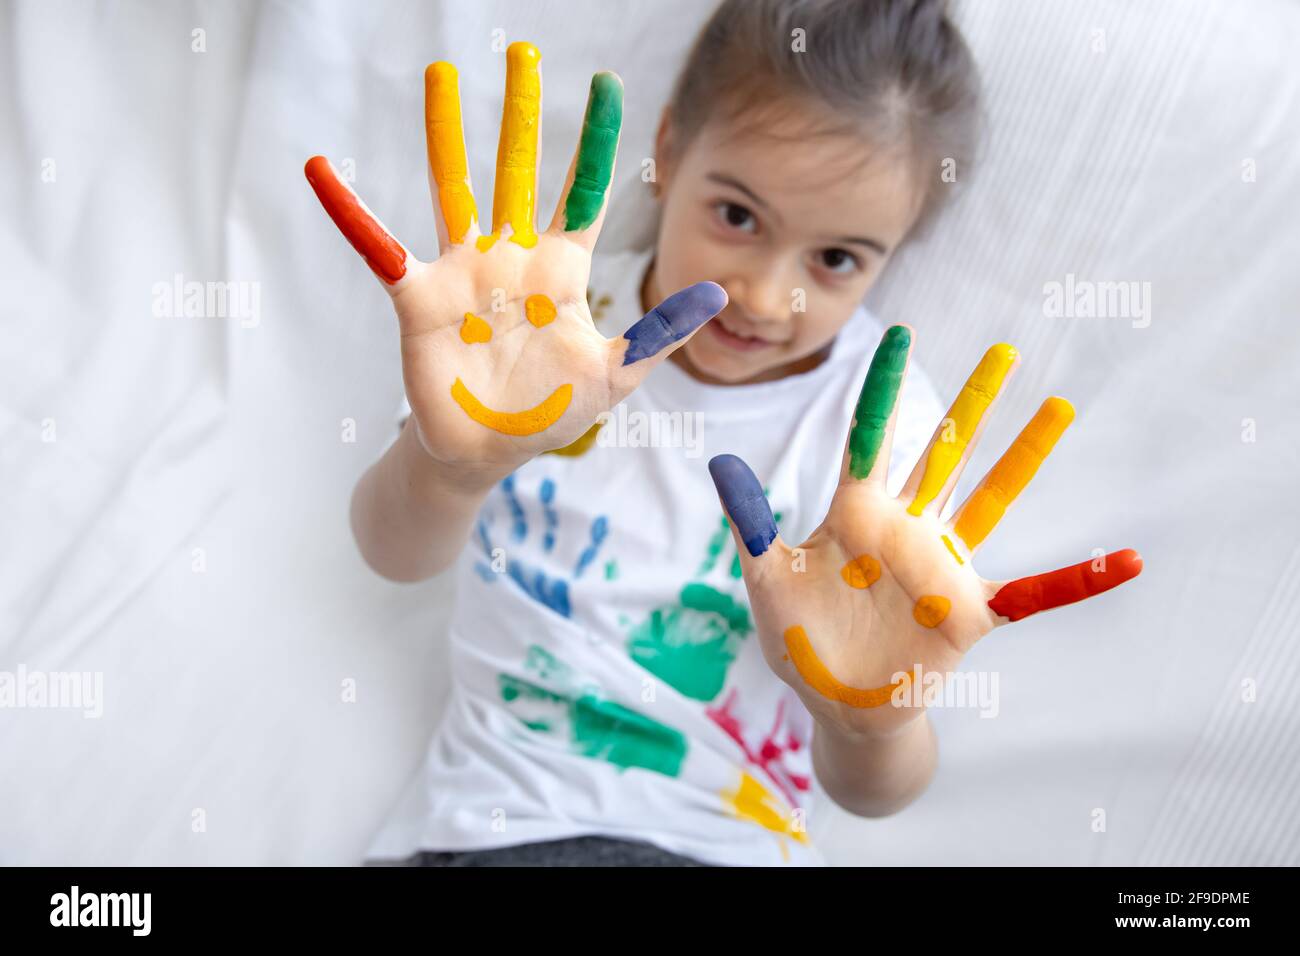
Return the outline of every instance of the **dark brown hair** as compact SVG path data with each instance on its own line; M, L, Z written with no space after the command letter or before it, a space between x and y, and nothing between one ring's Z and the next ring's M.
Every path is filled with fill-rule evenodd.
M951 184L940 177L948 160L958 182L966 180L977 150L981 121L978 71L966 43L951 20L945 0L724 0L702 29L673 88L668 110L673 152L684 151L708 120L721 119L742 129L762 126L765 135L778 136L780 124L772 121L779 110L792 111L816 125L811 135L807 123L800 123L797 136L850 134L865 137L877 151L897 151L911 163L922 196L918 224L929 220L951 195Z

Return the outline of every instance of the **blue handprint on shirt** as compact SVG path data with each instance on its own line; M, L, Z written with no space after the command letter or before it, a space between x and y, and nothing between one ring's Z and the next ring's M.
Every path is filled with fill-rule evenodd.
M576 561L571 578L549 575L544 571L517 557L507 558L505 572L528 596L565 617L571 617L569 582L581 577L594 560L608 533L608 518L602 514L593 520L588 531L589 540ZM541 504L543 528L541 546L544 553L552 553L556 545L560 519L555 508L556 483L549 477L542 480L537 498ZM527 513L516 491L515 475L504 478L499 486L505 498L510 518L510 539L519 544L528 541L530 532ZM478 540L489 562L494 559L494 547L489 527L494 513L488 512L487 517L480 515L477 525ZM488 562L477 561L474 568L485 581L494 582L499 575Z

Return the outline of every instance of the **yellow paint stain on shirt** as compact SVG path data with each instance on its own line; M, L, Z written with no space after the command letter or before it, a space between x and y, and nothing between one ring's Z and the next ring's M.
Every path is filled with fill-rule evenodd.
M757 824L783 837L788 837L806 845L810 843L806 832L793 829L792 815L784 803L766 789L760 782L747 772L742 771L740 784L735 791L724 791L720 794L727 808L737 817ZM788 861L790 852L782 839L780 845L783 859Z
M952 423L952 440L947 440L944 433L931 445L922 479L915 497L907 512L916 517L938 496L961 459L985 412L998 393L1018 354L1012 345L1001 343L990 348L970 376L948 411L945 421Z
M913 617L918 623L927 628L935 628L945 620L951 609L951 602L948 598L938 595L924 595L916 601L913 611Z
M604 423L596 422L581 436L569 445L543 453L569 457L579 457L587 453L595 442L599 431Z
M438 62L427 67L425 74L426 145L430 168L437 188L440 206L451 243L460 244L477 218L476 206L469 184L469 176L462 121L457 72L452 63Z
M990 471L981 485L962 508L954 528L955 532L972 551L982 542L1002 518L1010 505L1025 488L1065 430L1073 421L1075 413L1071 404L1063 398L1051 397L1046 400L1009 448Z
M493 216L493 234L498 238L507 224L512 229L510 240L529 249L537 243L537 236L534 228L539 124L541 102L540 51L528 42L515 42L508 46L506 88L497 158ZM486 252L481 241L477 247Z
M550 298L541 294L527 296L525 303L525 314L528 320L534 327L541 328L554 320L557 314L556 306Z
M468 312L464 315L464 320L460 329L460 336L466 344L484 343L490 340L492 336L491 326L482 318Z
M808 684L825 698L842 702L857 708L877 707L889 703L895 691L905 683L907 678L886 686L875 688L858 688L845 684L834 677L817 656L803 627L796 625L785 630L784 638L788 654L796 669Z
M881 565L876 559L864 553L846 563L841 570L841 576L848 585L856 589L864 589L869 587L877 581L881 574Z
M519 436L531 435L543 430L558 420L567 408L572 398L573 385L569 384L560 385L550 396L534 407L517 412L501 412L490 408L479 401L460 379L456 378L451 387L451 395L471 419L501 433Z

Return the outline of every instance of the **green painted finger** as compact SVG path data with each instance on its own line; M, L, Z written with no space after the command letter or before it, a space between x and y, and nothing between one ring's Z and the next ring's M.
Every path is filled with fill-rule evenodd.
M911 343L911 332L906 326L893 326L886 331L874 355L857 403L849 439L850 473L854 479L864 479L869 475L876 462L901 385Z
M623 88L620 79L614 73L602 72L593 76L577 157L573 182L566 200L565 211L565 231L578 231L590 227L599 215L609 186L616 156L623 111Z

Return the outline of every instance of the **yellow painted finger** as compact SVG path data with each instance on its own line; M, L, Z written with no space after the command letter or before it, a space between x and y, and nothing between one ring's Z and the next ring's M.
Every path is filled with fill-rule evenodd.
M536 244L535 219L538 143L541 101L540 52L528 42L514 42L507 49L507 77L497 161L493 213L493 235L479 239L479 249L487 249L499 238L505 225L512 229L510 240L529 249Z
M427 154L431 173L437 189L439 205L447 228L449 241L454 244L462 244L467 233L477 220L477 212L469 181L469 173L462 121L457 72L452 63L438 62L428 66L425 72L425 110Z
M909 514L917 516L942 492L954 470L960 462L987 409L1000 390L1018 354L1013 346L1003 343L990 347L972 373L949 409L939 434L931 445L918 489L908 509Z
M1045 402L962 507L956 518L954 531L972 552L987 536L1002 518L1009 506L1025 488L1074 417L1074 408L1064 398L1050 397Z

